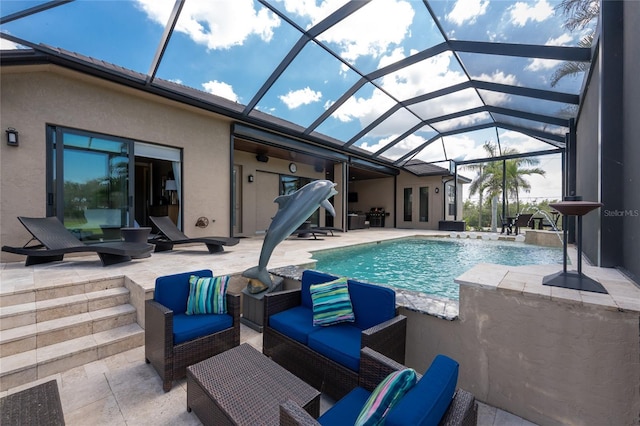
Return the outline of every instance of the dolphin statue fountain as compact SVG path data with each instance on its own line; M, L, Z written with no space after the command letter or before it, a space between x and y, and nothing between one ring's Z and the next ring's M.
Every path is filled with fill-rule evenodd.
M319 206L323 207L334 217L336 212L328 199L338 193L335 189L336 184L328 180L317 180L309 183L291 194L278 197L273 201L279 205L278 210L266 232L261 251L258 266L247 269L241 274L250 280L249 287L253 285L251 281L256 280L265 286L259 286L257 291L250 291L254 293L264 291L273 285L267 266L268 262L276 246L283 240L288 237L306 221Z

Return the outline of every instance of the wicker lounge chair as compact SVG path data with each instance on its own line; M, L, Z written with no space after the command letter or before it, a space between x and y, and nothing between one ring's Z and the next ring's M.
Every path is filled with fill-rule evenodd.
M224 251L223 246L232 246L238 244L239 240L236 238L218 237L218 236L190 238L180 231L168 216L150 216L149 218L153 224L157 227L160 234L149 241L155 245L155 252L172 250L175 244L202 243L206 244L210 254Z
M326 226L322 227L316 227L312 228L313 230L320 231L325 231L329 233L330 233L331 236L335 236L334 233L335 232L343 232L343 230L341 228Z
M189 279L191 275L203 277L212 276L212 270L201 270L159 277L156 280L154 298L145 302L145 361L151 363L162 379L164 392L168 392L171 388L174 380L186 377L187 367L239 345L240 341L240 295L227 294L227 314L213 314L185 315L190 288Z
M25 266L63 260L64 254L87 252L98 254L103 266L129 261L133 258L147 257L153 249L153 245L145 243L117 242L86 244L81 241L65 228L63 224L55 217L38 218L18 217L18 219L33 237L22 247L3 246L2 251L27 256ZM33 240L37 240L39 244L28 246Z
M316 234L321 235L327 235L328 232L323 230L319 230L316 228L300 228L291 233L292 236L296 235L301 238L307 238L311 236L314 238L312 239L318 239Z

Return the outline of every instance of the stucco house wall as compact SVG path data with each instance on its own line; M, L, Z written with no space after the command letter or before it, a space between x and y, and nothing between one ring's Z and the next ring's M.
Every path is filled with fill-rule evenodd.
M278 209L278 205L273 202L279 195L279 188L277 182L279 175L287 175L315 179L324 179L324 171L316 172L313 165L297 163L298 168L295 174L290 173L288 166L293 161L270 157L268 162L257 162L255 154L236 150L234 154L234 164L241 167L242 173L241 185L242 209L242 231L238 236L252 236L265 230L257 228L256 223L260 223L257 215L267 215L263 223L267 223L270 218L274 216ZM263 185L262 178L272 174L274 184ZM320 226L324 225L325 210L321 207L320 220ZM248 182L248 175L253 175L254 182ZM338 210L335 215L339 215Z
M201 235L229 235L230 231L230 142L230 121L223 117L179 104L156 96L145 94L99 79L50 65L38 66L3 67L0 82L2 88L0 126L4 129L12 127L19 131L20 145L16 147L0 144L1 239L3 245L23 245L31 237L17 220L17 216L43 217L46 213L46 125L51 124L180 148L189 147L183 151L183 187L190 190L184 191L182 202L185 234L195 237ZM199 216L209 217L211 223L206 229L196 228L195 224ZM2 261L18 261L23 257L2 252Z
M442 183L441 176L437 176L419 177L403 171L397 176L397 191L396 195L397 211L397 224L398 228L405 228L428 229L437 230L439 226L439 221L444 220L446 212L445 210L446 196L445 186ZM428 187L428 221L421 222L419 216L419 187ZM413 188L413 210L412 221L404 221L404 188ZM461 203L461 197L458 201Z

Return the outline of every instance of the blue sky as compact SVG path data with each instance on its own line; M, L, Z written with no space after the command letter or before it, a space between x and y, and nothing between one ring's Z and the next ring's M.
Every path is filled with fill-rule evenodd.
M201 1L187 0L156 76L247 105L275 68L300 38L300 29L308 29L343 5L346 1L274 0L269 2L291 21L293 25L253 0L232 0ZM283 74L257 103L256 108L306 127L312 123L361 77L358 72L366 74L443 42L443 37L422 1L374 0L337 25L320 34L319 38L332 52L312 42L307 43ZM173 0L77 1L3 25L1 31L29 41L63 48L144 73L148 72L173 5ZM503 0L449 0L429 2L448 38L462 40L549 45L575 46L585 32L568 33L562 26L564 18L555 11L556 0L509 1ZM392 106L396 100L403 101L468 79L452 52L444 52L397 72L385 75L376 82L379 88L367 83L315 130L343 141L349 140ZM549 78L558 65L557 61L461 53L466 70L472 79L550 90ZM368 152L376 152L414 124L422 120L481 105L483 101L473 89L403 108L367 134L355 144ZM496 141L496 129L488 129L446 137L434 143L416 157L428 161L485 157L481 145L486 140ZM433 129L421 128L384 154L395 160L436 133L490 120L488 113L435 123ZM485 102L523 111L565 116L568 105L545 101L536 102L495 92L480 93ZM560 168L558 156L540 158L548 172L547 179L532 178L533 189L531 196L537 198L559 197ZM521 153L554 147L519 133L500 129L501 146L516 147ZM3 0L0 5L2 17L43 2ZM575 94L579 93L583 77L563 79L554 90ZM3 49L17 47L3 38L0 42ZM546 130L562 134L565 130L548 125Z

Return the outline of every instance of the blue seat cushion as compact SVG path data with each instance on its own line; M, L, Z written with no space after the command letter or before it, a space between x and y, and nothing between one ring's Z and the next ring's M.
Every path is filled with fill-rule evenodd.
M233 319L231 315L227 314L212 314L189 315L183 314L173 315L173 329L174 345L178 344L221 331L232 327L233 323Z
M396 314L396 303L395 292L389 288L376 285L350 280L348 282L349 292L355 318L355 325L364 330L394 318Z
M197 270L199 271L188 272L158 277L155 282L154 296L154 300L166 307L170 309L176 314L181 314L185 312L187 308L187 303L190 287L189 280L192 274L201 277L213 277L212 270Z
M309 335L308 342L308 346L315 351L340 364L356 372L360 371L359 370L361 343L361 330L357 327L348 323L342 323L334 325L320 328L314 331Z
M338 277L313 270L304 270L301 281L301 306L311 309L313 308L313 304L310 292L310 286L316 284L329 282L338 279Z
M322 426L342 425L354 425L360 412L370 395L370 392L360 387L356 387L346 395L338 401L317 420Z
M392 409L387 416L385 424L389 426L404 425L437 425L444 415L452 400L456 388L459 366L456 361L443 355L437 355L427 371L414 387L408 392L403 397Z
M307 307L298 306L273 315L269 317L269 326L284 335L306 345L308 342L308 335L318 328L313 326L313 311Z

